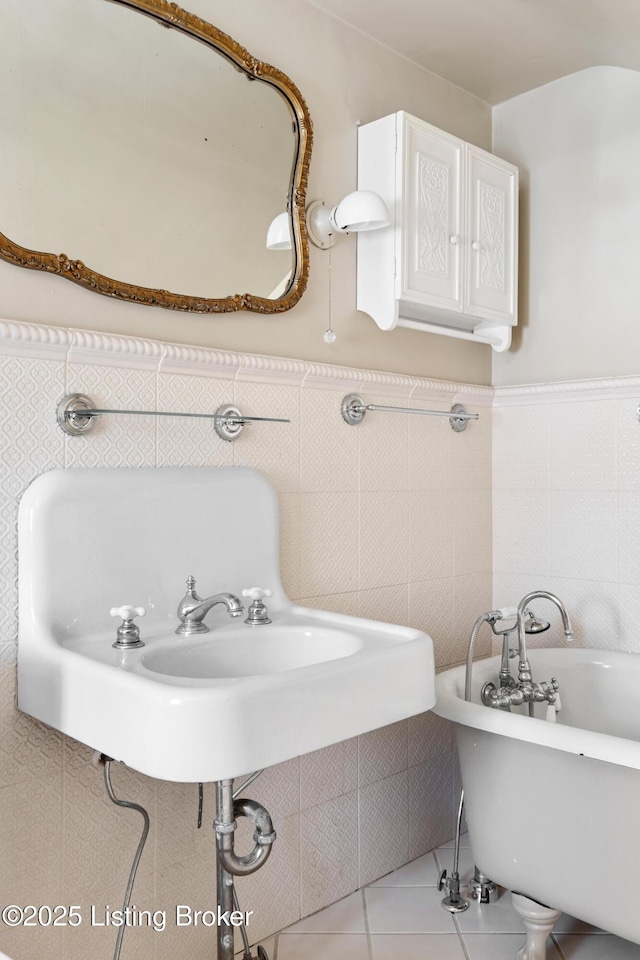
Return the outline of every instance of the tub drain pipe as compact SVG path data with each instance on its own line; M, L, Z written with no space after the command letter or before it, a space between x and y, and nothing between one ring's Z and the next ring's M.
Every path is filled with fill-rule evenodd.
M219 910L223 915L232 913L236 905L234 883L234 876L247 876L255 872L267 861L276 837L270 815L264 807L255 801L242 798L234 800L232 779L216 782L216 818L214 822L217 852L216 872ZM245 856L238 856L234 849L234 837L237 826L236 817L248 817L255 825L253 850ZM234 960L234 928L220 923L217 927L217 940L218 960Z

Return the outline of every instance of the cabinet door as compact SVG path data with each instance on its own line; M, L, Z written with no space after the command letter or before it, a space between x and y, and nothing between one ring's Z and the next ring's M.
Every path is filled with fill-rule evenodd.
M459 312L463 309L462 284L463 267L462 208L462 170L464 143L432 126L405 116L402 152L399 159L403 184L402 199L402 224L401 287L398 291L399 298Z
M467 280L465 298L465 311L476 317L515 324L517 320L517 211L518 177L517 168L484 151L467 144L467 175L468 221L466 232L469 243L467 251Z

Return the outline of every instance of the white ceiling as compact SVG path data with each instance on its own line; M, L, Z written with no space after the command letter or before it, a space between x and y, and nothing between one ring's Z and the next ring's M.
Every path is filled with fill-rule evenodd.
M313 5L333 15L431 71L449 80L492 105L563 76L595 65L614 65L640 70L640 0L309 0Z

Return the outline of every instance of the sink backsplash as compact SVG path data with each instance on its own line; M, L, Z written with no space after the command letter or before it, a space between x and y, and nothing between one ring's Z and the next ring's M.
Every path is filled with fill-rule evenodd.
M59 467L249 465L266 474L278 493L281 516L281 572L288 597L302 604L419 627L432 634L438 667L461 662L476 611L491 607L491 389L290 360L224 352L0 320L0 391L2 417L0 475L0 843L4 852L0 896L8 903L81 903L118 903L139 828L105 799L100 773L89 764L89 751L17 712L14 707L17 598L16 526L18 501L26 486L42 472ZM266 870L239 885L243 907L255 911L251 937L266 935L374 880L452 836L456 779L451 728L433 714L425 714L269 769L252 787L254 797L269 806L280 839ZM142 862L134 896L140 908L169 908L176 903L211 904L214 889L213 790L206 789L205 829L196 831L196 787L157 782L120 767L114 771L116 792L150 806L153 836ZM232 401L249 415L291 418L291 424L253 424L232 445L217 438L210 421L105 416L88 437L67 437L56 427L55 406L63 393L85 392L101 407L209 412ZM3 931L0 949L20 959L28 938L30 954L70 960L107 950L113 930ZM456 435L444 419L372 413L357 427L348 426L339 415L343 394L358 391L370 402L447 409L458 400L482 415L464 434ZM210 956L211 931L195 928L161 933L133 928L128 931L129 950L141 956L174 957L182 950L194 960Z

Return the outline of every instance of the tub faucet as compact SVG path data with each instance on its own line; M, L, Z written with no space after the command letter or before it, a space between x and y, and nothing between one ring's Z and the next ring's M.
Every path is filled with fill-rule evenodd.
M187 592L178 605L177 615L181 622L174 632L179 635L188 636L209 632L209 627L204 623L204 619L211 608L219 603L224 604L230 617L238 617L243 613L244 607L238 597L230 593L222 592L205 599L199 597L195 590L195 577L189 576L187 580Z
M518 634L518 681L514 681L509 674L508 658L516 652L508 650L508 642L506 636L503 650L502 665L499 677L499 688L489 681L482 689L482 700L485 705L508 710L513 706L519 706L525 703L529 704L529 715L533 716L534 703L546 701L550 705L557 704L559 685L555 678L538 683L533 682L531 670L527 657L526 644L526 632L537 633L549 628L546 622L537 620L528 608L529 603L536 599L546 599L554 603L558 608L562 617L565 637L570 641L574 638L570 617L563 603L559 598L547 591L534 591L524 596L516 609L516 626Z
M559 598L550 592L541 590L528 593L520 602L517 609L518 637L518 680L519 684L531 682L532 678L530 667L527 659L524 616L529 603L536 599L546 599L554 603L559 609L563 622L564 633L567 640L572 641L574 637L571 621L565 606Z

